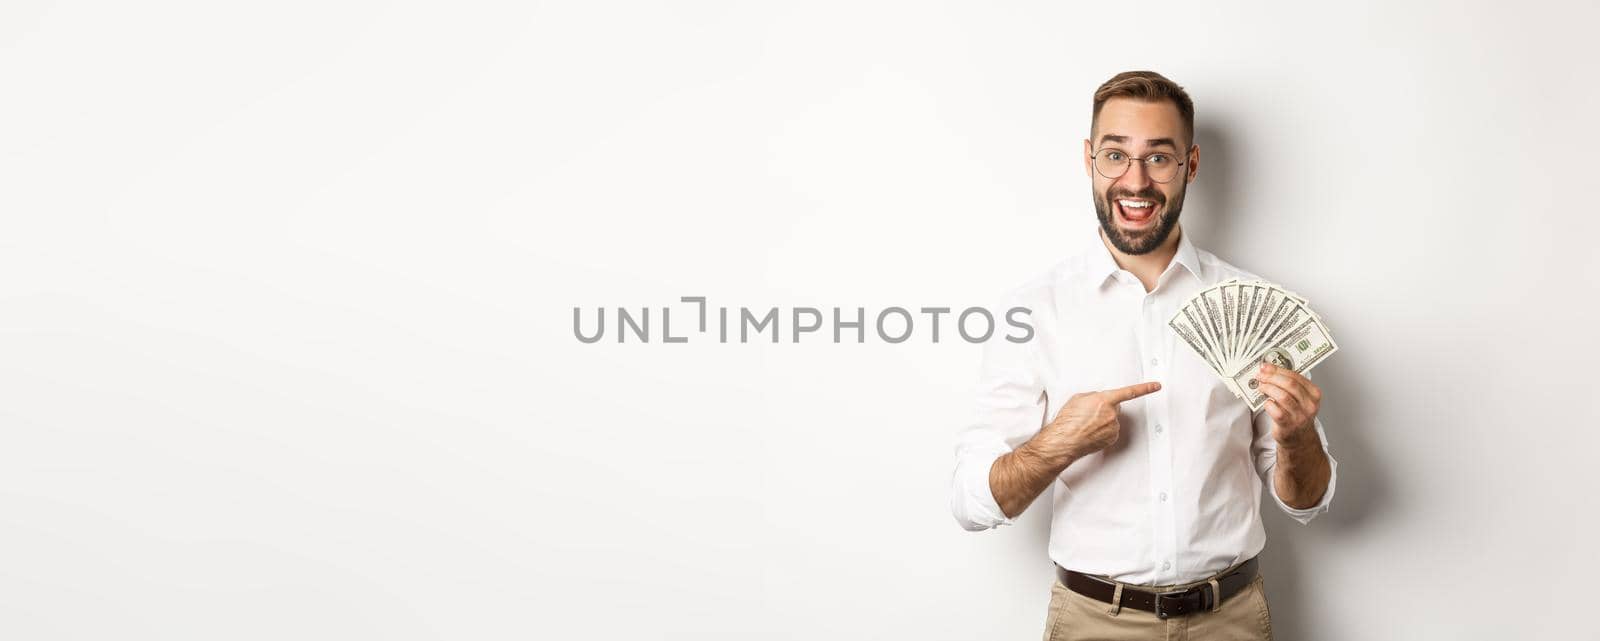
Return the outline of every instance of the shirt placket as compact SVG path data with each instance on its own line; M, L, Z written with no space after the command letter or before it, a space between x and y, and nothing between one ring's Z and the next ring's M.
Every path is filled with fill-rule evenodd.
M1157 393L1145 397L1143 429L1147 430L1150 479L1150 500L1153 527L1154 559L1158 584L1176 583L1178 550L1173 475L1173 452L1168 395ZM1170 344L1161 330L1164 325L1161 301L1155 292L1144 293L1140 305L1138 326L1141 365L1145 381L1166 381L1170 357Z

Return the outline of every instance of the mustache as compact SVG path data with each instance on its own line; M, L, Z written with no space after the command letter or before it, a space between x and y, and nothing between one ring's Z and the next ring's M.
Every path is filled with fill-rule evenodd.
M1133 198L1152 201L1161 204L1165 204L1166 200L1162 193L1152 188L1135 193L1130 191L1122 190L1107 193L1107 200L1110 201L1126 198Z

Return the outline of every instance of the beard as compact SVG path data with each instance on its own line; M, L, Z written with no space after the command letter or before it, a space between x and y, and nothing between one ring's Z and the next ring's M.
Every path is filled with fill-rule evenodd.
M1124 190L1108 191L1104 194L1094 193L1094 204L1101 227L1110 243L1118 250L1129 255L1141 255L1149 253L1162 245L1176 226L1180 216L1186 190L1180 191L1170 204L1161 192L1151 188L1137 193ZM1136 198L1154 202L1161 210L1160 217L1155 226L1148 229L1133 231L1122 230L1114 221L1112 202L1122 198Z

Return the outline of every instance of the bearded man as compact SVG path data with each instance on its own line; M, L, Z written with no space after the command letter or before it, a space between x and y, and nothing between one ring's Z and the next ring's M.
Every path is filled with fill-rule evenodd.
M1036 335L1029 343L986 343L976 419L959 436L951 496L951 511L965 530L980 531L1011 524L1046 488L1052 488L1049 555L1057 568L1043 637L1048 640L1105 639L1271 639L1271 622L1257 556L1266 544L1260 509L1263 488L1278 506L1303 524L1327 508L1334 492L1336 469L1318 415L1323 392L1305 376L1268 362L1261 366L1259 389L1269 398L1263 411L1254 414L1198 356L1179 349L1166 322L1193 294L1230 278L1259 279L1194 246L1179 222L1187 187L1199 174L1200 149L1194 142L1194 104L1183 88L1156 72L1136 71L1115 75L1094 92L1090 135L1082 149L1100 228L1054 268L1014 292L1011 304L1031 308Z

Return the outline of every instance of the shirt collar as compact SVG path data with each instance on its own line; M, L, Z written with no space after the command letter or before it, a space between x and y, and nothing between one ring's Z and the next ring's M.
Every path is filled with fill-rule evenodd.
M1178 230L1180 234L1178 249L1173 260L1190 271L1197 281L1204 283L1203 268L1200 261L1197 248L1193 245L1188 234L1180 226Z
M1110 250L1102 239L1100 228L1096 226L1090 236L1090 244L1085 249L1084 275L1087 283L1094 288L1103 285L1105 280L1121 269L1116 263ZM1172 261L1188 269L1197 280L1204 283L1203 268L1199 259L1198 251L1191 241L1187 233L1180 227L1174 232L1180 235L1177 250Z

